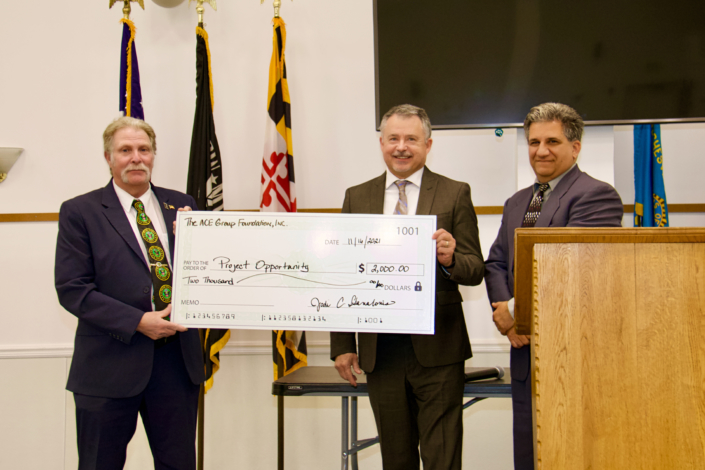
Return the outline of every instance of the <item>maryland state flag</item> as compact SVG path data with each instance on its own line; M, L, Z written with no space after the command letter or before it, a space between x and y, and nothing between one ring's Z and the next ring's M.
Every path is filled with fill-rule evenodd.
M134 40L136 31L134 24L131 20L124 18L119 21L123 24L123 31L120 56L120 110L124 116L128 116L144 120L138 64L137 58L136 47Z
M290 100L287 81L284 53L286 40L285 24L281 18L275 17L273 21L273 51L269 70L268 109L261 181L261 189L260 210L274 212L296 212L295 180L291 126ZM273 355L274 377L276 379L307 365L307 353L305 332L274 330L273 335Z
M268 96L268 111L269 117L266 124L263 164L261 180L261 211L286 212L296 212L295 180L291 126L290 101L286 73L284 54L286 35L285 24L281 18L274 18L273 54L270 62Z
M645 124L643 125L634 125L634 160L635 182L635 194L634 227L668 227L668 212L663 175L663 155L660 128L660 124Z
M200 209L214 211L223 210L223 193L221 157L216 135L213 117L213 98L208 35L203 28L197 27L196 69L197 95L188 174L187 193L194 197ZM206 373L205 392L213 386L213 376L219 368L219 353L230 338L230 329L206 329L204 341L204 353Z

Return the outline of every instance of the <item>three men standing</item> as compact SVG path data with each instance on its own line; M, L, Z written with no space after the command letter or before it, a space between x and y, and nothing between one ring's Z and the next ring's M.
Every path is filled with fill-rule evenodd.
M378 177L346 190L342 213L437 215L437 230L433 235L437 249L435 335L425 335L359 333L357 346L354 333L331 333L331 356L341 377L356 385L356 374L366 371L368 389L379 435L384 468L404 470L419 468L419 442L424 469L460 469L462 452L462 398L464 387L464 361L472 356L458 285L478 285L482 280L484 269L479 240L477 220L471 199L469 185L435 174L424 166L432 145L430 120L423 109L409 105L400 105L389 110L382 119L380 144L387 171Z
M501 227L487 261L483 263L475 214L468 185L431 172L424 164L432 146L430 120L423 109L409 105L394 106L382 119L380 144L387 171L378 177L346 191L343 213L436 215L436 284L435 335L359 333L357 344L354 333L331 333L331 356L340 375L356 386L356 374L365 373L380 440L384 468L389 469L417 469L422 458L425 469L460 469L462 453L462 397L464 385L464 361L472 356L458 285L479 285L484 275L497 329L512 342L511 357L515 469L533 468L533 450L529 337L515 333L513 315L513 279L514 229L520 227L620 227L624 207L614 188L581 172L576 163L581 147L583 121L574 109L554 102L532 108L524 123L536 184L515 194L505 202ZM104 134L104 150L113 178L107 186L65 202L61 207L55 266L56 289L62 306L79 318L73 359L67 387L75 397L80 469L120 469L124 466L127 445L135 431L138 412L142 415L157 469L195 469L195 434L198 386L204 379L203 359L197 331L169 322L174 237L171 228L178 208L196 205L192 197L150 184L156 145L154 132L148 124L132 118L120 118L109 125Z
M197 207L191 196L154 186L150 182L156 148L155 132L146 122L123 116L109 125L103 135L105 157L113 177L107 186L64 202L60 210L55 269L55 285L61 305L78 318L74 352L66 388L74 393L80 469L123 469L126 457L126 448L136 429L137 415L141 415L153 454L155 469L195 469L195 436L199 385L204 379L203 357L198 332L168 321L171 305L171 267L174 249L173 225L178 207Z
M576 163L581 147L583 121L577 112L568 106L556 103L545 103L531 109L524 122L524 128L528 143L530 162L536 176L534 185L519 191L505 202L501 226L486 263L485 280L489 299L494 309L493 319L498 330L511 341L510 362L511 366L515 470L534 469L530 358L530 337L516 334L514 326L514 229L521 227L620 227L623 214L622 202L616 190L608 184L595 179L580 170Z

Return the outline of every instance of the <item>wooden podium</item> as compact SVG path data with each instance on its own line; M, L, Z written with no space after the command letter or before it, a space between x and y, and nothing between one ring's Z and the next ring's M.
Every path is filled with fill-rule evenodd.
M519 333L532 334L532 390L534 421L535 468L552 470L593 469L705 469L705 228L615 229L517 229L515 236L515 290L517 329Z

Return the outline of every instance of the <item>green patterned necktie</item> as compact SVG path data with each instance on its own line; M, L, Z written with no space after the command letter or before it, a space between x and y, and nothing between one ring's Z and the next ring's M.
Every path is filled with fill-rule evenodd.
M167 260L165 258L166 255L152 222L145 212L144 205L139 199L134 199L132 205L137 211L136 220L139 228L140 236L146 248L149 257L150 265L150 269L153 285L153 302L157 311L165 309L171 302L172 296L171 273ZM164 319L169 321L169 315Z

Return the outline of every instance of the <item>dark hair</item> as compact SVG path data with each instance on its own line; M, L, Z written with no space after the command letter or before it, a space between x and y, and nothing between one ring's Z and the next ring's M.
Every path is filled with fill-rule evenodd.
M581 140L584 127L584 122L578 113L572 108L564 104L548 102L533 107L527 115L524 122L524 129L527 140L529 139L529 130L532 123L537 122L547 122L558 121L562 123L563 131L564 135L570 142L579 141Z

